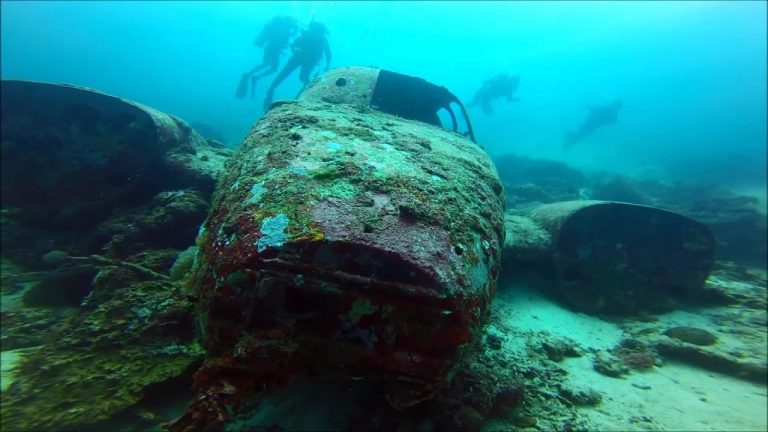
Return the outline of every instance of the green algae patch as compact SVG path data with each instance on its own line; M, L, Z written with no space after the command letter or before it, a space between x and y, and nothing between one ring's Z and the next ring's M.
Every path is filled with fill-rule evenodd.
M328 187L318 189L318 192L321 198L336 197L334 198L350 199L354 198L358 193L358 189L351 184L345 181L339 181Z
M367 299L357 299L352 305L352 307L348 314L351 324L355 324L359 321L362 316L370 314L376 312L379 308Z
M334 180L341 177L343 174L341 170L338 166L334 165L330 165L317 170L311 173L311 177L316 180Z
M202 359L203 350L196 342L169 353L164 352L162 347L142 347L136 346L104 351L96 351L88 349L56 349L44 348L25 354L16 368L16 381L5 391L1 402L3 430L72 430L106 418L138 402L147 386L180 376Z
M183 281L190 274L195 262L197 255L199 249L195 246L191 246L178 254L169 271L170 278L174 281Z
M92 290L76 308L27 308L3 314L2 339L4 348L17 350L3 353L4 371L0 426L1 430L84 430L96 422L107 419L135 405L157 384L163 384L190 375L203 358L204 350L197 341L191 309L182 292L182 284L173 282L162 274L136 271L136 267L161 269L169 267L168 261L176 255L163 250L149 250L125 259L125 265L102 265L92 281Z

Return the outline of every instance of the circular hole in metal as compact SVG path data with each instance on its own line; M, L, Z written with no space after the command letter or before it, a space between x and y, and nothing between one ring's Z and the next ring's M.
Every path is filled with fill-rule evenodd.
M338 78L336 81L336 86L338 87L342 87L346 86L347 82L348 81L344 78Z

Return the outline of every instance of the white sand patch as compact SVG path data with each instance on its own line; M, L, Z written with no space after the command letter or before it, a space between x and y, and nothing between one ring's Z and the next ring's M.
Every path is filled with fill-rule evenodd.
M613 347L626 335L616 324L607 322L592 316L567 310L551 301L539 293L520 286L511 287L507 292L500 293L496 300L499 304L494 305L504 317L508 324L516 329L534 331L545 331L554 336L568 338L576 342L584 348L609 349Z
M768 431L765 387L720 374L706 371L676 362L667 362L663 367L642 373L635 373L624 379L606 377L594 371L589 357L566 359L561 365L569 372L568 382L574 386L591 388L603 393L603 402L596 407L579 409L582 414L601 430L624 430L631 431L654 430L703 431Z
M603 394L603 402L595 407L579 408L579 412L599 430L616 431L674 430L681 431L768 431L767 388L763 386L676 362L665 362L664 366L645 372L634 372L623 379L611 378L600 374L593 369L591 354L578 358L567 358L559 364L568 372L566 383L575 387L595 389ZM583 348L611 349L626 335L617 325L586 315L568 310L540 294L522 287L514 286L499 293L493 308L503 319L499 328L527 331L548 333L555 337L568 338L580 344ZM666 326L691 326L713 329L712 318L695 313L679 311L660 316L660 321ZM719 332L720 343L736 345L730 336Z

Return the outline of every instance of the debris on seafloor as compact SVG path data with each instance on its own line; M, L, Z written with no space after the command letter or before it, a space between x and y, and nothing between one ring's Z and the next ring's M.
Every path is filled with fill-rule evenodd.
M98 423L119 414L136 417L136 403L172 388L185 388L203 356L189 302L168 273L180 250L190 246L205 215L214 186L231 151L208 143L179 119L138 104L84 88L25 81L2 81L2 280L2 324L0 338L3 347L4 377L1 424L3 430L104 430Z
M100 270L96 273L91 290L76 308L69 308L64 320L50 321L62 307L53 307L42 316L48 323L43 329L33 323L30 311L46 311L40 307L3 312L3 349L23 353L15 363L14 380L2 393L2 430L48 430L67 429L82 430L95 423L127 410L153 392L152 386L162 386L189 375L202 359L203 351L198 342L189 303L185 301L180 285L169 282L168 277L147 279L148 273L135 271L143 266L117 266L96 260Z
M1 164L3 208L2 219L3 254L24 267L38 267L40 255L52 249L61 250L73 256L102 255L104 248L117 256L124 257L149 248L165 248L182 249L189 246L202 219L219 175L232 151L209 143L180 119L136 103L80 87L26 81L2 80L2 109L3 120ZM147 213L143 218L130 218L138 212ZM35 235L44 230L47 236Z
M695 301L703 298L704 284L714 263L715 241L711 231L705 226L694 220L672 212L652 207L625 203L598 201L569 201L538 206L521 215L508 215L506 219L508 233L505 242L505 266L512 268L526 267L535 261L538 266L551 269L554 280L541 285L554 289L555 294L570 306L581 311L616 315L674 309L674 301Z
M670 182L654 179L631 178L613 173L587 175L560 161L530 158L509 153L495 156L494 160L505 188L507 208L521 213L543 204L576 200L618 201L633 204L643 204L672 211L693 219L707 226L713 233L717 242L716 253L717 260L734 262L762 268L768 260L768 244L765 240L768 235L768 220L765 216L766 209L758 197L734 192L722 186L708 182L678 181Z
M625 319L622 323L623 329L650 352L657 353L657 357L684 363L700 368L725 374L744 380L765 385L768 372L765 362L768 340L766 336L768 317L766 309L766 290L768 286L765 270L745 267L726 262L717 262L705 286L708 295L705 303L660 315L641 321Z
M553 298L512 275L503 274L502 288L495 299L489 327L486 331L487 351L476 356L474 360L492 368L494 377L504 377L500 366L506 364L511 374L518 377L530 366L542 370L554 367L558 371L543 380L521 376L527 391L519 409L502 419L487 419L481 430L511 430L515 416L534 416L543 430L687 430L726 429L735 423L738 430L763 430L765 422L766 283L764 270L747 268L718 262L707 282L708 289L727 289L733 297L720 297L728 303L682 304L673 311L616 316L605 319L569 310ZM538 392L553 393L569 399L574 389L602 395L601 400L590 398L570 406L550 395L545 404L529 396ZM702 343L717 338L713 344L704 346L671 337L664 332L681 326L704 330L712 336L686 339ZM737 421L725 417L735 410L751 414ZM567 356L565 348L574 348L583 356ZM707 412L700 415L686 415L702 408ZM514 355L512 361L495 356ZM585 404L588 400L597 403L596 407Z
M495 291L503 237L503 191L492 162L478 145L458 134L439 128L436 111L455 99L448 91L419 79L377 69L356 67L333 70L313 82L296 102L278 103L254 126L223 175L207 219L200 232L200 254L192 285L196 296L209 359L195 375L196 399L172 428L178 430L221 428L239 408L265 390L277 390L299 377L332 374L369 379L380 383L390 405L403 409L433 396L446 382L481 329ZM401 93L422 105L404 104L408 109L398 113L396 101Z

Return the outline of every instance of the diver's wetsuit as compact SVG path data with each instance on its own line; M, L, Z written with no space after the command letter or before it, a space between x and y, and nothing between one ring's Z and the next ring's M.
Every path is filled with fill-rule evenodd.
M253 43L260 47L263 47L263 58L262 63L243 75L241 85L236 95L241 98L245 96L247 80L250 76L251 84L251 95L253 96L257 82L261 78L272 74L278 70L281 52L288 46L291 39L298 29L298 24L293 18L285 16L276 16L268 23L264 27L257 38Z
M618 112L623 105L622 99L616 99L612 104L604 106L589 108L590 112L586 120L581 124L576 132L571 132L567 133L563 143L564 148L567 149L577 142L578 142L590 135L596 130L606 125L616 123L618 118Z
M476 93L471 101L467 106L470 107L480 105L484 113L489 116L493 115L493 109L491 103L496 99L505 96L509 102L516 100L514 94L519 85L519 77L506 74L502 74L485 81L480 89Z
M259 47L264 46L264 52L262 64L253 69L251 73L256 71L265 67L269 67L272 73L276 71L279 65L280 55L283 49L287 47L298 26L296 22L290 17L279 16L272 19L264 28L255 42ZM263 76L269 74L261 74Z
M274 91L279 84L297 68L301 68L299 77L305 88L310 80L310 74L324 55L326 62L326 70L330 67L331 55L329 44L325 34L325 27L312 27L308 30L304 31L300 37L292 43L293 54L281 71L275 78L268 90L265 98L264 109L266 110L272 102Z

